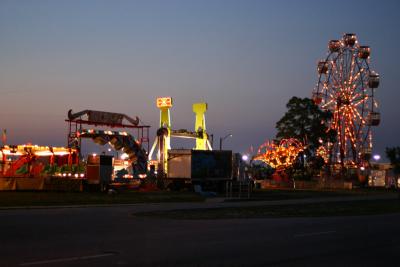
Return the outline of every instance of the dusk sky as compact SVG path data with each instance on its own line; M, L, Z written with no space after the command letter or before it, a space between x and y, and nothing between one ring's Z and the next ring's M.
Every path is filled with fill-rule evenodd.
M206 114L207 129L216 139L230 133L234 136L224 141L224 148L244 153L252 144L256 148L265 140L275 137L275 123L285 114L287 101L293 96L310 97L318 78L316 70L317 61L326 57L328 40L341 38L343 33L352 32L357 34L360 44L371 46L371 67L381 75L381 83L376 93L382 117L380 126L374 129L374 153L384 154L385 146L399 146L400 128L399 120L400 80L399 66L400 22L399 15L400 1L239 1L232 0L131 1L10 1L0 0L0 128L8 130L8 143L15 144L30 142L42 145L66 145L67 126L64 120L69 109L76 111L91 109L124 113L135 116L151 126L151 140L155 134L160 114L154 103L157 96L171 96L174 100L172 116L173 129L194 129L194 116L191 105L196 102L207 102L210 108Z

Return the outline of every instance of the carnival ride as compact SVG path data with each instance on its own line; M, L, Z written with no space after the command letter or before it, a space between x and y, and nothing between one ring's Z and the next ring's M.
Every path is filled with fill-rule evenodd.
M318 151L333 166L338 165L342 167L352 167L367 166L372 152L372 127L380 124L380 115L377 102L375 98L375 90L379 85L380 79L379 74L370 69L370 58L371 50L369 46L362 46L358 44L357 36L351 32L343 35L342 40L330 40L328 46L328 54L326 58L318 62L317 70L318 74L318 81L316 86L313 91L312 97L315 103L323 110L328 110L332 112L333 118L330 122L330 128L337 132L336 142L323 144L323 148Z
M172 130L170 111L173 105L172 97L161 97L156 100L156 106L160 109L160 123L156 138L153 144L148 157L150 161L157 146L158 146L157 156L158 172L162 174L168 174L168 152L171 148L171 137L196 139L196 145L193 150L213 150L208 139L208 135L206 130L205 117L205 113L207 110L207 103L197 103L193 104L193 112L196 114L194 132L184 129L176 130Z
M112 148L118 151L120 150L127 154L127 158L128 158L132 165L133 173L137 176L146 174L147 170L147 156L146 151L142 148L140 143L131 135L126 132L112 131L108 130L82 129L77 132L77 138L91 138L94 143L101 145L109 144Z
M286 139L283 139L277 144L272 141L267 141L259 147L257 154L253 158L253 160L259 160L267 164L278 171L283 170L292 166L296 160L300 152L304 151L304 147L301 142L294 138L290 138Z
M149 130L150 126L146 125L141 125L139 117L132 118L124 114L91 110L85 110L75 113L73 113L70 109L68 113L68 119L65 121L69 123L68 146L75 148L79 151L81 150L81 138L91 138L96 144L103 145L108 144L114 149L118 151L120 150L127 154L127 158L131 163L134 175L141 178L147 171L147 156L146 151L143 147L143 144L147 144L147 152L149 148ZM136 129L137 138L125 131L115 131L95 129L83 129L83 125L93 125L97 127L118 128Z
M21 145L13 146L5 145L0 150L0 155L2 160L0 176L9 178L16 177L36 177L59 176L72 176L75 178L81 178L84 176L83 172L79 167L79 162L77 150L75 149L60 147L55 147L31 145Z

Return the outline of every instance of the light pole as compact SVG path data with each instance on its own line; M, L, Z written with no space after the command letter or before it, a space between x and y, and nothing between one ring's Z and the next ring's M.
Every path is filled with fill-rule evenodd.
M220 137L220 144L219 142L220 145L219 150L222 150L222 144L225 139L229 137L232 137L232 134L228 134L224 137Z

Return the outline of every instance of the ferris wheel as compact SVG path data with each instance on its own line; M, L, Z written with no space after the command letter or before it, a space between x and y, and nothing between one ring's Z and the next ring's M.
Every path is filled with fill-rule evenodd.
M378 111L378 105L374 95L374 91L379 85L380 78L378 74L370 69L369 63L371 50L369 46L362 46L358 44L357 36L351 33L343 34L342 40L330 40L328 46L328 55L325 59L318 62L317 70L318 74L318 82L313 92L312 100L323 110L330 110L334 116L330 122L330 128L336 131L337 137L335 142L325 144L329 159L332 164L339 164L343 166L360 166L366 164L370 158L372 150L372 127L380 124L380 114Z

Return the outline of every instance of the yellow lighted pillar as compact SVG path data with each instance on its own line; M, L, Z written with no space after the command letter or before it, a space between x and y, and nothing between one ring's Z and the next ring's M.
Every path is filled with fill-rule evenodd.
M161 136L160 135L159 146L159 153L160 157L159 159L162 164L164 174L168 174L168 150L172 147L170 147L171 125L170 113L170 109L172 106L172 98L170 97L159 97L161 98L157 98L157 106L160 110L160 129L166 129L168 133Z
M195 132L197 133L196 144L195 150L207 150L207 144L208 136L207 138L205 119L205 115L204 115L207 110L207 103L197 103L193 104L193 111L196 115L195 126Z

